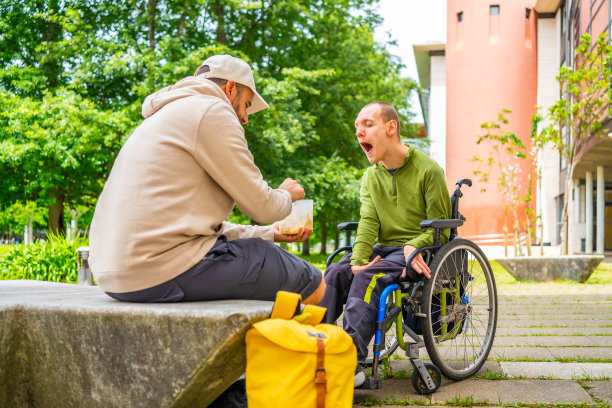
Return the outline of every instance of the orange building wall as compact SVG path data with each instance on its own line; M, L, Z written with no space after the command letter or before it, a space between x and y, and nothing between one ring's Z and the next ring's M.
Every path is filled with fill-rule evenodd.
M472 0L449 0L447 10L448 21L446 54L447 74L447 142L446 175L449 191L453 191L455 182L461 178L471 178L474 183L472 188L464 188L464 195L460 203L460 212L467 217L467 222L461 229L461 236L493 234L502 233L505 220L504 211L505 198L497 191L496 180L499 173L493 172L486 187L479 183L473 173L476 166L470 159L476 154L482 157L490 157L490 147L476 144L476 138L484 133L480 126L484 122L494 121L502 108L510 109L512 113L507 115L509 122L506 128L528 145L531 125L530 120L535 112L537 84L536 15L532 9L528 20L525 16L525 9L533 6L534 0L502 0L494 1ZM523 163L520 184L526 187L529 164ZM500 14L494 17L489 14L489 5L500 5ZM509 216L507 224L511 233L513 224ZM463 11L463 21L459 22L456 15ZM536 208L534 196L532 208ZM524 214L524 205L519 211ZM484 186L487 192L480 192Z

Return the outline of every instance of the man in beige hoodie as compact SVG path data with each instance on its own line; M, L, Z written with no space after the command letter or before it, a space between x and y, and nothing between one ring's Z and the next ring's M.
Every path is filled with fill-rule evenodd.
M238 298L245 299L273 300L278 289L300 293L305 303L317 304L326 290L320 272L310 264L276 246L271 242L293 242L305 240L313 231L305 228L293 235L281 234L276 224L268 226L236 225L225 221L236 203L244 214L263 224L279 221L291 212L291 202L304 198L304 191L297 181L288 178L276 189L271 188L263 178L248 148L241 124L247 124L248 115L269 107L257 92L250 66L240 59L227 55L216 55L205 60L196 73L147 97L142 106L143 122L138 126L120 151L97 204L90 231L90 266L99 286L114 299L136 302L171 302Z

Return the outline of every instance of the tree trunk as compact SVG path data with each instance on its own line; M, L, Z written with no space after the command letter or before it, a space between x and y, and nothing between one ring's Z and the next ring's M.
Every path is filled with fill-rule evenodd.
M222 0L218 0L216 4L216 10L215 10L217 18L217 42L221 44L226 45L227 42L224 27L225 23L224 22L224 7L222 3Z
M565 182L565 192L563 196L562 224L562 255L569 255L569 241L568 214L568 198L572 188L572 182L571 175L573 171L573 160L574 154L571 154L568 160L568 163L566 167Z
M307 239L303 242L302 249L302 256L309 256L310 254L310 250L309 239Z
M55 198L55 203L48 207L49 212L48 221L48 227L49 233L58 234L65 234L64 212L63 203L63 197L59 196L53 197L50 198Z
M62 71L62 68L54 54L47 54L43 59L41 65L42 70L48 82L48 88L55 88L59 83L59 78ZM42 42L47 42L49 43L57 41L60 26L55 22L42 19L41 36ZM39 11L43 14L47 11L43 2L37 2L36 4Z
M155 16L157 4L157 0L148 0L149 10L149 16L148 25L149 31L148 35L149 39L149 46L152 51L155 49Z
M504 240L504 251L505 257L508 257L508 229L506 225L503 226Z
M327 254L326 244L327 240L327 231L326 224L323 220L321 223L320 221L321 239L321 245L320 254L325 255Z
M183 5L183 9L179 23L178 35L179 39L184 33L185 26L186 24L186 20L188 8L188 2L189 1L185 0Z
M544 256L544 251L543 232L543 223L541 219L541 218L538 219L539 223L539 227L538 225L540 240L540 256Z
M529 217L529 215L527 215L526 220L526 229L527 233L526 242L527 252L527 256L532 256L531 243L531 223Z
M340 247L340 238L338 229L335 230L334 241L334 250L338 250Z

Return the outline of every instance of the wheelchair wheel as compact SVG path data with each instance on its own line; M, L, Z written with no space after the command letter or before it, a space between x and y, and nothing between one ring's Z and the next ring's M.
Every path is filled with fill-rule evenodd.
M477 245L465 239L457 238L445 245L437 252L431 265L431 279L426 280L423 290L422 307L426 316L424 321L423 336L428 354L432 361L446 377L455 380L463 380L477 373L487 359L493 343L497 318L497 300L496 287L491 267L485 255Z
M434 365L430 363L424 363L425 367L432 379L434 383L434 389L430 390L425 383L419 374L418 370L414 370L411 378L413 386L416 392L422 395L428 395L434 393L438 389L441 384L442 376L440 370Z

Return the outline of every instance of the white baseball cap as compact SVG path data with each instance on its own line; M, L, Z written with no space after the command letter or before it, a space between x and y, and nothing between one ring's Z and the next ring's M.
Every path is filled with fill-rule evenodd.
M251 106L247 110L247 114L252 114L264 109L270 108L269 106L256 90L252 71L250 66L244 61L230 55L222 54L224 55L215 55L206 59L194 73L198 76L198 72L206 78L216 78L228 80L232 80L238 83L248 87L253 91L254 95Z

